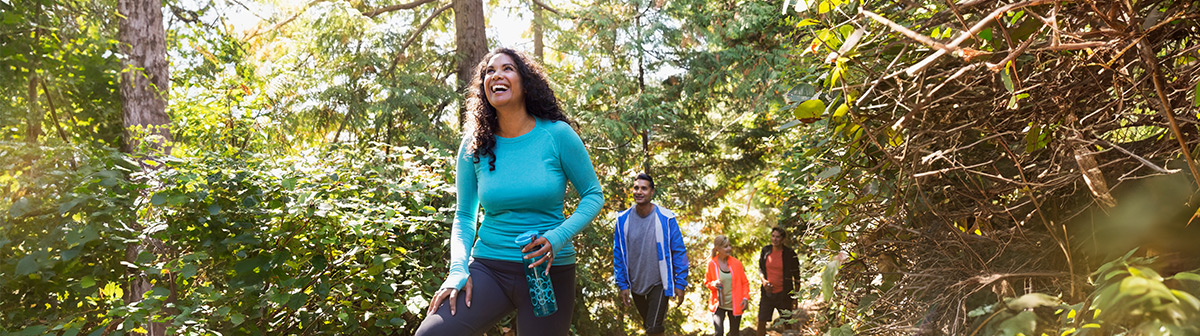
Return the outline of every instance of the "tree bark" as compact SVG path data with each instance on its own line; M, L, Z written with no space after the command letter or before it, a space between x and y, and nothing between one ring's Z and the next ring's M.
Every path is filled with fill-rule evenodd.
M119 23L119 36L121 50L127 57L125 61L127 71L122 72L120 88L123 106L123 121L125 128L125 140L122 146L123 152L134 153L144 141L149 141L148 145L157 150L166 150L171 138L169 130L169 118L165 111L169 86L169 76L166 58L165 31L163 21L161 0L118 0L118 12L124 17Z
M37 143L39 137L43 134L41 126L45 114L42 112L38 103L37 77L34 75L30 77L28 89L28 109L26 117L27 121L26 137L25 140L31 144Z
M161 0L118 0L117 9L121 17L118 34L121 52L126 55L125 62L126 71L121 72L120 85L124 139L121 148L124 153L139 154L154 156L169 152L171 137L169 130L169 118L165 110L169 88L169 75L166 57L165 31ZM128 282L124 299L126 303L141 301L145 293L152 288L149 276L140 271L131 269L128 274ZM165 246L162 242L152 238L143 238L142 242L127 245L126 260L135 263L139 254L146 251L160 255ZM149 323L145 328L150 336L166 335L166 323ZM134 222L133 229L140 229L144 226ZM173 281L166 281L166 287L173 287ZM169 302L175 297L172 289ZM156 168L143 165L144 170ZM167 314L160 311L155 313Z
M535 2L530 4L534 18L532 24L534 43L534 54L539 63L545 64L544 57L544 44L543 40L544 36L544 17L542 8Z
M465 93L474 73L476 65L487 52L487 46L482 0L454 0L453 7L455 14L455 22L456 40L457 80L459 92ZM459 110L459 122L460 128L464 125L466 116L465 104L461 104Z

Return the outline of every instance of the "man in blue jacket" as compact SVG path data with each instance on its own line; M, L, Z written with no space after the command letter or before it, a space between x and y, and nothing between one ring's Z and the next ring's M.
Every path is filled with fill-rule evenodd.
M685 245L674 213L651 202L655 190L653 180L649 175L642 173L637 176L632 191L636 205L618 214L614 237L614 275L623 302L628 306L632 300L643 320L643 327L648 335L663 335L665 331L664 321L670 298L674 297L678 304L682 303L687 285L688 263Z

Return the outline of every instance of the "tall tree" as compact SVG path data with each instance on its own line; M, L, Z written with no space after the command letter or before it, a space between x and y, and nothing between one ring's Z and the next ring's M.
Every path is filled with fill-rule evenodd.
M119 0L118 11L123 17L119 25L119 37L122 52L126 55L126 71L122 72L120 89L123 106L123 120L126 131L126 139L122 145L123 152L134 153L145 139L153 142L150 146L157 150L163 150L171 139L171 135L168 129L169 118L165 111L169 89L169 78L161 0Z
M124 152L134 154L143 150L149 150L153 153L163 153L168 150L171 137L169 130L169 118L165 110L169 88L169 76L166 58L165 28L163 23L162 6L161 0L118 0L118 11L121 16L118 35L121 51L125 56L126 67L121 76L121 91L125 137L121 147ZM140 270L131 270L130 278L124 299L127 304L139 301L152 285L147 276ZM155 247L162 247L162 242L147 238L141 242L128 245L126 252L126 260L134 263L143 252L157 253ZM152 323L146 328L148 336L166 335L166 325L162 323Z
M458 92L465 92L466 86L470 83L474 67L488 51L482 2L481 0L455 0L453 4L455 15L455 21L457 74ZM459 109L459 121L460 127L465 123L465 102Z

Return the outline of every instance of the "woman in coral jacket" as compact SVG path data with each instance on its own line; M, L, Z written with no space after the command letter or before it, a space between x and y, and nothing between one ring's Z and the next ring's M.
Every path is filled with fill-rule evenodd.
M742 263L731 256L732 246L727 236L721 235L715 238L713 242L712 258L708 264L705 283L712 293L709 304L709 310L713 312L713 323L716 331L715 336L724 335L724 321L727 315L730 320L729 335L737 335L740 328L741 316L749 301L749 285Z

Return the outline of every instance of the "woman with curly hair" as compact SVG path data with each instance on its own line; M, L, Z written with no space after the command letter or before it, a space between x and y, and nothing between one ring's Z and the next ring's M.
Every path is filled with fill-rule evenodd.
M562 110L540 66L521 53L502 47L489 53L480 61L467 98L469 120L457 161L457 209L450 236L451 253L448 277L431 300L427 316L415 335L480 335L515 310L518 335L568 335L572 318L575 289L575 251L571 244L572 238L597 216L604 203L601 187L585 147ZM536 317L525 276L524 258L532 261L529 269L546 264L558 309L545 317ZM573 184L582 198L570 217L563 217L566 182ZM536 239L522 247L515 244L517 237L530 230L537 231ZM485 216L477 222L476 215L481 205Z

